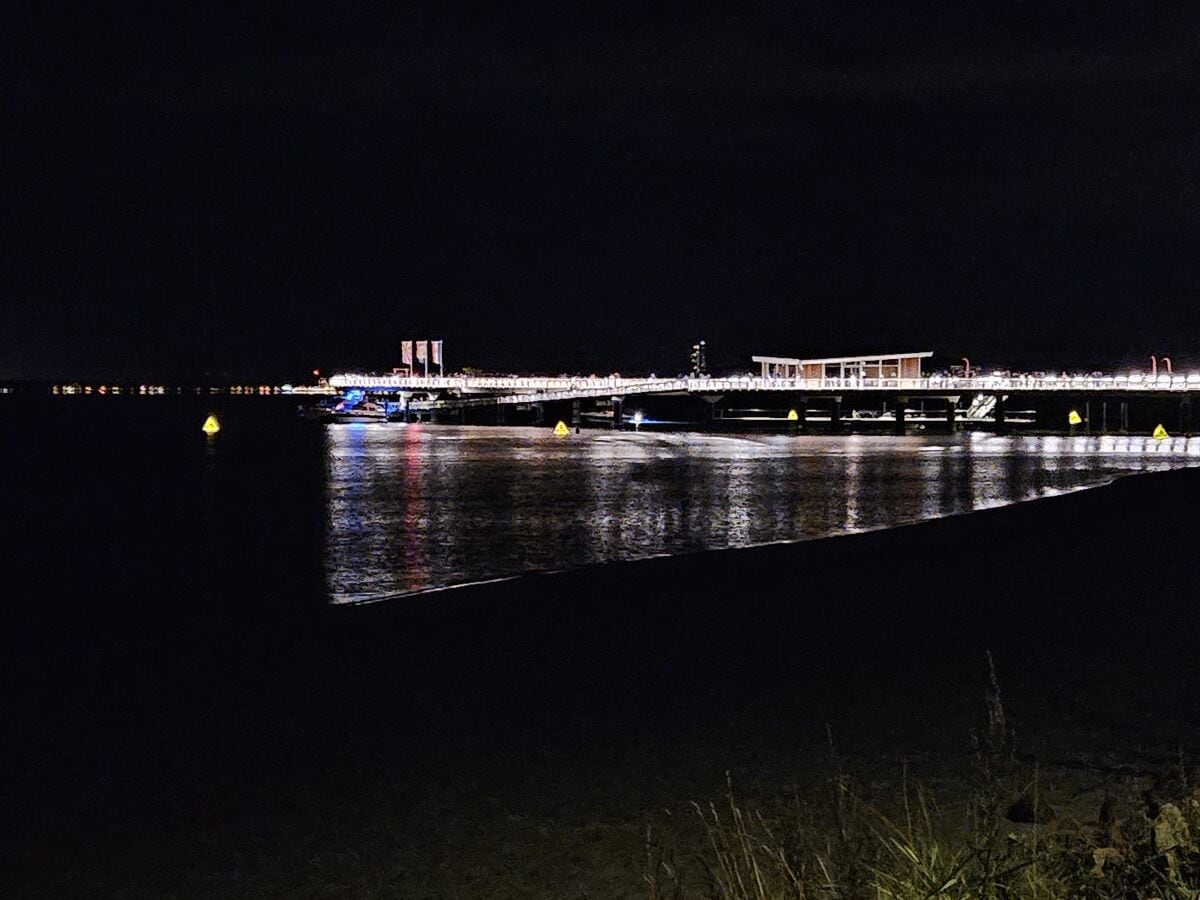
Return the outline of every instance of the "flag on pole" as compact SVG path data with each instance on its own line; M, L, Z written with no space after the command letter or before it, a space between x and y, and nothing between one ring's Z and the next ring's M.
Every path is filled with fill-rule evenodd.
M402 361L405 366L411 367L413 360L413 341L407 340L402 342Z
M416 341L416 361L419 363L423 363L427 361L427 355L428 341L424 340Z
M431 355L431 362L436 365L440 365L442 362L442 350L443 340L430 341Z

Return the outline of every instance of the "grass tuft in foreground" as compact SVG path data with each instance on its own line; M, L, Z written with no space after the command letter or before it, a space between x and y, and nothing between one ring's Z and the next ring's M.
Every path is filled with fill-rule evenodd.
M1121 809L1109 796L1094 821L1080 822L1056 815L1043 796L1039 767L1019 764L1015 737L1000 700L999 686L990 658L985 727L973 737L974 775L969 795L953 809L940 810L924 788L910 786L907 770L889 816L860 796L830 741L829 791L824 800L794 803L772 814L738 800L728 775L726 796L718 803L693 804L689 821L663 830L648 829L645 883L649 900L703 897L724 900L979 900L1056 900L1060 898L1200 900L1200 792L1182 760L1166 788L1178 801L1159 803L1146 795L1138 808Z

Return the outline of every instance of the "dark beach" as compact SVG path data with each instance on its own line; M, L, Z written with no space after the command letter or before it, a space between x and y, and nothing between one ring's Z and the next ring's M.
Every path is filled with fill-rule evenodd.
M646 824L682 815L687 801L720 795L727 769L741 793L765 800L819 784L828 772L828 724L847 768L884 787L902 768L950 795L969 764L971 731L980 724L990 651L1022 751L1078 796L1149 778L1200 753L1196 516L1200 503L1200 471L1126 477L1107 487L892 530L806 543L615 564L446 591L366 608L332 609L309 588L319 564L319 492L309 454L259 460L253 433L221 435L226 464L200 485L179 479L169 459L144 452L146 434L178 414L87 419L5 417L7 606L3 681L6 896L215 896L640 897ZM196 455L206 452L191 430L165 440ZM232 510L239 525L216 532L205 524Z

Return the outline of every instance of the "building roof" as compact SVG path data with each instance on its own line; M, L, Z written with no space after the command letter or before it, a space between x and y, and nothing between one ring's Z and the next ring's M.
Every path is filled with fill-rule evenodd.
M932 351L879 354L863 354L841 357L806 359L775 357L771 356L752 356L752 361L760 363L798 365L811 364L830 364L856 362L879 362L883 360L925 358L932 356Z

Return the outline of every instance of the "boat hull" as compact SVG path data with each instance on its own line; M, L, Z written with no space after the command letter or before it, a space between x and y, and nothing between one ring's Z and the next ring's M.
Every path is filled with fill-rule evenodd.
M387 414L382 411L336 411L319 408L310 408L303 411L303 417L309 421L325 424L347 424L376 422L380 423L389 422Z

